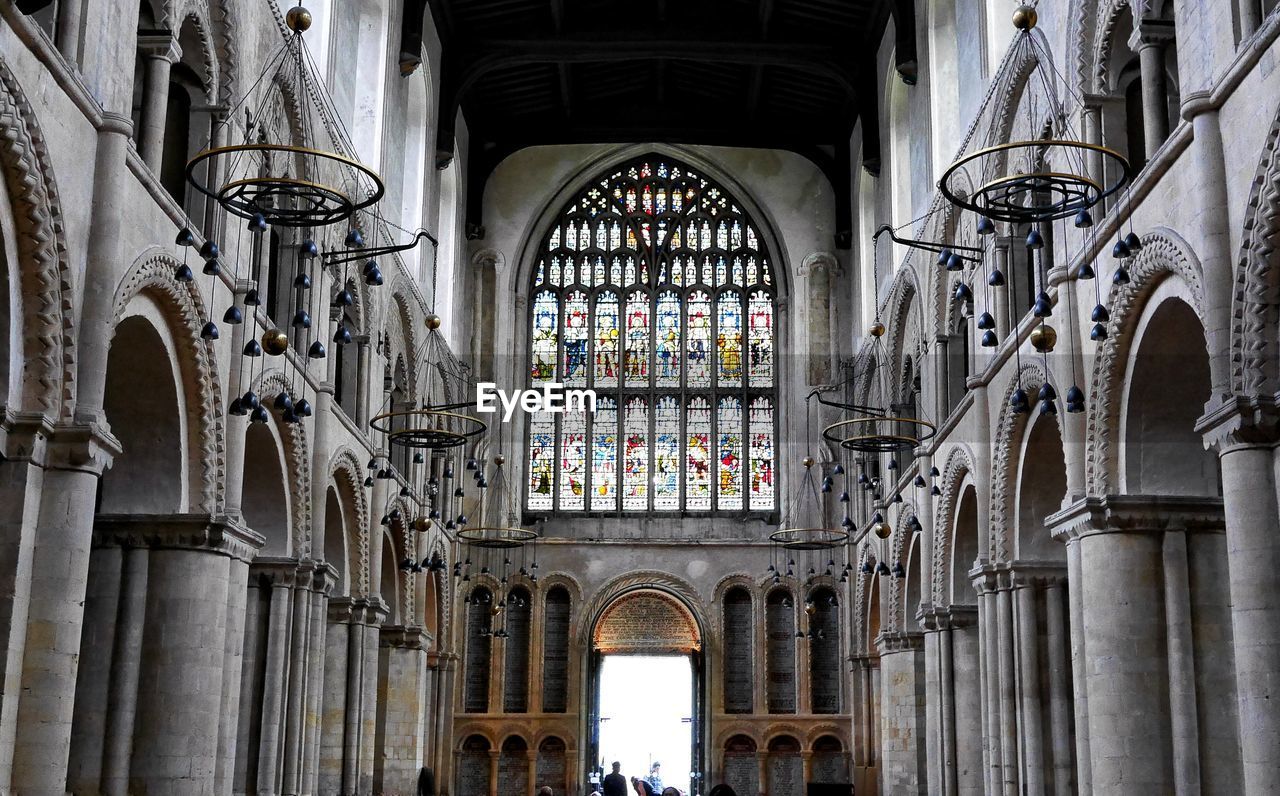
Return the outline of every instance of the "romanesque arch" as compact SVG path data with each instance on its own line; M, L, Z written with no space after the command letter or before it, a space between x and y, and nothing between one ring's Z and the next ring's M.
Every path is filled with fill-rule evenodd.
M1231 388L1237 394L1246 397L1274 392L1280 374L1280 270L1275 253L1280 244L1280 110L1269 127L1260 161L1249 189L1240 255L1234 272L1230 360L1231 366Z

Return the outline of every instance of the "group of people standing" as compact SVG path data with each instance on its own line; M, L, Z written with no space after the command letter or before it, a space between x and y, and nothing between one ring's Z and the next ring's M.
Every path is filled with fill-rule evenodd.
M642 778L632 777L629 783L626 777L620 773L621 766L620 762L612 762L612 772L604 777L601 791L594 791L590 796L685 796L684 792L672 786L663 787L660 763L655 761L651 765L648 775ZM709 796L737 796L729 786L721 784L714 788ZM634 794L627 793L630 787Z

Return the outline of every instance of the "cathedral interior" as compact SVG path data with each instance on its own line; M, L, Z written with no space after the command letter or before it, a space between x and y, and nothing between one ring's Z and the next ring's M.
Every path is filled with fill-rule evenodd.
M1280 12L1266 0L0 0L0 781L0 794L18 796L546 796L961 796L1263 796L1280 790Z

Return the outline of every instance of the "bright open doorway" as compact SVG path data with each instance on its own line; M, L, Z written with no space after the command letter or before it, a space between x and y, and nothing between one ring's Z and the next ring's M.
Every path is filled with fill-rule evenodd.
M621 772L628 778L646 776L653 761L660 761L663 784L691 794L691 762L695 672L691 655L659 655L611 654L601 658L599 706L599 738L600 764L607 774L613 761L621 762Z

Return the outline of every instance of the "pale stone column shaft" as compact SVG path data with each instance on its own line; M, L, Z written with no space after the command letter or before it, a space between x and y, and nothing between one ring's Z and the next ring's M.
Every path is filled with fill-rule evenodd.
M1092 784L1086 668L1087 662L1084 627L1083 578L1081 559L1081 547L1078 539L1068 538L1066 542L1068 578L1068 605L1070 644L1072 707L1074 714L1074 727L1076 770L1076 787L1080 796L1091 796Z
M1040 684L1036 594L1035 585L1023 584L1015 589L1019 672L1018 680L1021 692L1022 758L1022 786L1026 793L1040 794L1045 792Z
M1049 694L1051 753L1054 787L1054 796L1072 796L1074 773L1071 763L1072 754L1071 721L1072 702L1071 685L1068 679L1068 626L1062 585L1058 581L1046 585L1044 592L1046 605L1047 649L1049 672Z
M260 793L280 793L282 774L280 766L281 728L284 716L285 680L289 641L288 630L292 589L288 582L276 581L271 584L265 668L266 673L263 687L259 749L250 751L257 754L258 762L257 788Z
M141 119L137 133L138 150L145 164L156 174L160 173L163 154L171 69L173 63L180 59L181 51L174 36L166 32L159 35L139 36L139 49L143 51L145 69Z
M996 633L996 677L998 685L998 739L1001 763L997 791L1009 796L1018 796L1019 785L1017 733L1017 698L1014 665L1014 635L1011 590L1003 583L995 593Z
M320 762L320 740L322 701L324 696L326 639L328 626L327 615L328 595L322 591L314 591L311 596L312 605L311 614L310 649L307 664L308 668L307 709L305 727L305 742L303 751L304 771L302 790L303 794L316 794Z
M104 734L102 766L102 791L107 796L126 796L129 785L129 764L133 743L145 617L150 555L144 547L121 550L123 558L123 576L121 580L121 598L116 619L116 640L112 655L112 664L107 707L107 720Z
M290 637L287 694L285 721L282 792L288 796L294 796L300 792L302 776L302 753L303 731L306 712L305 707L306 665L311 626L310 617L311 593L300 581L293 590L293 618L290 624Z
M67 789L72 792L91 790L100 791L111 675L114 664L113 657L120 652L115 642L118 633L117 616L121 607L121 594L123 587L123 550L119 547L101 545L95 537L94 547L86 590L84 629L81 642L82 654L77 678L75 698L75 716L68 769Z
M1191 611L1186 532L1181 531L1167 531L1163 536L1163 573L1167 634L1171 728L1175 791L1176 796L1191 796L1200 792L1199 738L1196 702L1196 680L1193 644L1193 619Z
M997 625L997 605L994 591L984 590L979 595L981 654L981 674L983 701L984 793L995 794L1002 792L1002 776L999 692L999 659Z
M347 639L348 643L346 695L344 719L342 793L354 793L357 786L359 752L359 739L362 690L360 686L363 676L363 648L362 625L353 619L347 625Z
M224 680L219 728L218 761L214 779L214 793L218 796L230 796L234 786L239 731L241 720L240 712L245 650L250 646L246 639L246 622L248 618L248 587L249 565L247 561L232 559L229 563L225 644L223 655L223 676Z
M1169 134L1167 95L1167 78L1164 64L1165 54L1165 41L1159 37L1144 37L1139 45L1140 77L1143 107L1143 122L1145 155L1148 160L1154 155Z

